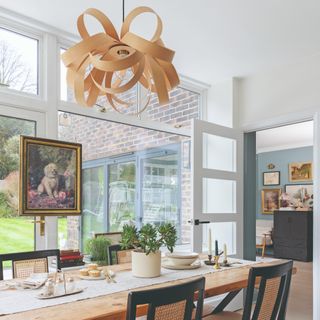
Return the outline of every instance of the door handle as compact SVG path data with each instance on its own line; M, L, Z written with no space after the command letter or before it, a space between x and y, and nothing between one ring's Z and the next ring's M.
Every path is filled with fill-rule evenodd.
M201 221L198 219L194 219L196 220L189 220L188 223L194 223L194 225L207 224L211 223L209 222L211 221Z

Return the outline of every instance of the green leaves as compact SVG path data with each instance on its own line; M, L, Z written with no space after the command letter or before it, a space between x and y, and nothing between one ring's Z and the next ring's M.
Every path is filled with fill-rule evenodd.
M123 249L127 249L132 248L139 249L147 254L154 253L158 251L161 247L161 246L165 245L171 253L173 251L175 244L177 240L177 234L175 226L170 223L166 223L162 225L158 226L153 225L149 223L145 225L138 232L136 226L124 225L123 230L122 236L121 245Z
M175 226L170 223L165 223L167 224L160 225L158 231L162 239L163 244L166 245L166 246L170 252L173 252L173 250L177 240L177 234Z
M138 231L136 227L135 226L126 224L126 225L123 226L122 238L120 242L121 248L125 250L128 249L136 248L139 246Z
M107 249L111 244L111 240L103 236L98 236L97 238L93 238L88 240L86 244L86 250L91 256L91 260L93 261L97 261L97 263L103 265L107 265L108 263L108 258Z

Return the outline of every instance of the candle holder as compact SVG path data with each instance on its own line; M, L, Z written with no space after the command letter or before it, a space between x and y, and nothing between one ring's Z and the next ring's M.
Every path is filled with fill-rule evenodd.
M225 267L230 267L231 266L228 261L226 257L223 261L222 266Z
M212 255L208 255L208 260L206 260L203 262L207 265L214 265L214 261L212 261Z
M214 258L214 269L220 269L221 268L220 265L219 261L220 255L215 255Z

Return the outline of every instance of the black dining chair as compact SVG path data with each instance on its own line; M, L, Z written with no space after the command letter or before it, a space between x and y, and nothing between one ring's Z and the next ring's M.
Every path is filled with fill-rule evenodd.
M30 276L31 273L45 273L49 271L48 262L48 257L56 257L57 263L57 269L60 269L60 249L51 249L49 250L44 250L18 253L0 254L0 280L3 280L3 262L8 261L12 261L12 272L13 278L22 278Z
M270 266L252 267L250 270L244 308L243 313L225 312L216 308L211 315L204 317L205 320L252 320L260 319L267 320L284 320L285 318L292 273L293 264L292 260L284 263ZM254 303L254 292L256 288L258 291L256 300ZM258 279L260 284L256 284Z
M130 292L128 296L127 311L126 320L136 320L137 305L148 305L148 308L146 320L192 320L190 319L200 320L202 316L202 311L204 295L205 282L205 278L203 277L192 281L172 286L148 290ZM197 292L197 305L195 311L195 315L193 312L195 295Z
M125 250L121 249L121 245L119 244L116 244L108 246L108 260L110 265L118 264L129 263L131 262L131 250Z

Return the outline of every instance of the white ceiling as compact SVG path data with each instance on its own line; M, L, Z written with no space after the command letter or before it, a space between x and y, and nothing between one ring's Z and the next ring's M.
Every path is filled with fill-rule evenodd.
M268 152L272 151L288 149L313 145L313 121L307 121L309 122L304 122L265 130L257 132L256 137L256 143L257 153Z
M293 63L303 58L320 53L320 39L319 35L320 25L320 0L312 0L209 0L126 0L126 12L137 6L142 5L150 6L158 12L164 23L163 39L166 45L176 51L176 56L174 62L179 73L211 84L235 76L241 77L277 66L282 64ZM105 12L119 29L121 22L121 0L115 0L0 0L0 6L36 19L63 30L76 34L76 17L88 7L95 7ZM136 29L143 34L146 30L150 32L150 19L141 18L141 22L136 25Z

